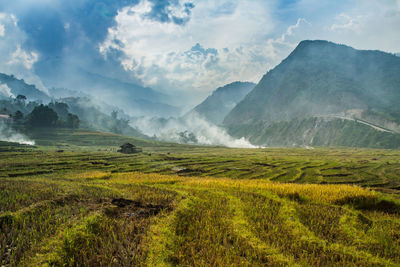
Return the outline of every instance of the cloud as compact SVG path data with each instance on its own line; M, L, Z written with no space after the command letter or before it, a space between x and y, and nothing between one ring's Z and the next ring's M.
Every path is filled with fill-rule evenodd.
M17 50L17 45L31 57L33 52L37 55L37 59L32 66L32 71L43 80L47 86L66 87L73 88L74 84L70 82L78 72L87 71L101 74L126 81L137 81L132 74L124 71L119 61L119 52L110 53L108 59L104 60L98 50L98 45L103 42L108 33L108 29L115 24L115 17L119 9L127 5L135 5L138 0L72 0L68 1L58 0L17 0L13 1L0 1L0 9L5 14L13 14L18 20L18 30L22 39L17 41L8 39L7 43L15 48L6 55L10 55Z
M340 31L342 30L347 31L345 30L351 31L358 32L360 28L360 23L357 21L361 18L360 17L356 18L352 18L349 16L343 13L336 17L337 22L334 23L330 28L331 31Z
M333 41L347 44L355 47L359 49L370 49L375 50L377 49L389 52L396 52L400 50L400 31L398 31L398 25L400 25L400 8L399 1L358 1L354 7L339 14L332 19L333 21L330 26L325 27L325 31L321 34L322 38L328 38Z
M5 33L5 29L4 25L0 24L0 37L4 37Z
M33 52L28 52L24 50L22 50L20 45L17 45L17 49L11 54L11 58L9 62L7 62L7 64L12 65L22 65L28 70L32 69L33 64L37 61L38 57L37 53Z
M183 25L187 23L190 19L191 11L195 5L190 2L186 2L182 4L178 1L161 0L149 0L148 4L151 3L151 8L144 15L144 17L163 23L174 23L179 25Z
M121 9L116 17L116 25L108 30L108 37L100 47L101 52L106 58L110 51L118 50L124 52L120 62L126 69L134 73L147 85L166 91L184 92L191 91L206 93L220 85L237 80L248 80L257 81L268 68L265 61L262 45L264 36L270 33L274 26L268 5L263 1L214 1L210 0L194 1L185 24L177 24L170 20L149 18L148 14L155 8L152 1L142 0L139 4ZM182 8L188 3L176 1L175 5L168 5L170 14L182 13Z
M323 39L352 46L359 49L364 49L381 50L389 52L395 52L400 50L400 33L397 28L400 23L400 0L383 0L385 1L373 0L366 1L360 0L348 1L340 0L336 1L320 0L299 0L292 4L290 10L299 17L306 19L312 26L306 31L304 25L298 28L297 33L293 36L297 39Z
M34 84L42 91L47 92L46 88L43 84L41 80L34 72L33 66L38 61L38 54L34 51L23 48L23 45L26 41L26 35L19 27L17 18L11 14L0 13L0 23L3 25L5 34L1 37L0 48L0 54L2 55L0 58L0 73L12 74L20 79L24 79L27 83Z
M12 93L10 89L7 85L8 84L0 84L0 97L7 97L5 98L13 97L13 98L15 97Z

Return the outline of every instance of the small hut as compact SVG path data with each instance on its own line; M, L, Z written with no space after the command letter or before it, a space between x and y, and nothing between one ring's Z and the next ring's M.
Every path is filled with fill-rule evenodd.
M142 152L142 149L130 143L126 143L122 145L121 145L119 150L117 152L128 154L131 154L138 153Z

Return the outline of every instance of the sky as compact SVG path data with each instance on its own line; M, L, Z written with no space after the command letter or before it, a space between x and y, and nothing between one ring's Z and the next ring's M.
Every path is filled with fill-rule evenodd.
M36 85L45 92L54 82L50 77L67 80L71 70L83 70L143 85L174 96L179 96L189 103L196 104L218 87L236 81L249 81L257 83L266 72L281 62L296 46L303 39L322 39L348 45L360 49L382 50L393 53L400 53L400 0L245 0L54 0L0 0L0 72L14 75Z

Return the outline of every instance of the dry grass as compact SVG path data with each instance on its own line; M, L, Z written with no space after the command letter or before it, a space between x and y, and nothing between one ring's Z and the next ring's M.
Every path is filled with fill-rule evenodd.
M309 161L299 161L294 151L267 161L255 151L241 150L228 154L226 149L211 149L215 156L209 152L186 153L126 156L114 153L60 153L39 151L21 152L2 152L0 167L0 263L5 265L108 266L323 266L400 266L400 203L395 197L352 184L306 184L302 173L307 173L307 181L320 179L321 174L336 175L340 170L327 156L312 168L303 168L310 165ZM277 169L271 164L291 175L291 183L272 182L279 172L272 171L268 179L266 169ZM190 170L202 170L201 177L179 173L184 164L192 164ZM372 171L368 163L359 163L362 169L367 169L378 177L388 169L379 165ZM347 160L356 161L367 156L364 151ZM238 175L248 172L244 165L253 171L252 177ZM346 152L334 151L335 157L344 154L348 157ZM346 169L347 173L358 175L354 169ZM232 168L232 164L238 163L241 156L237 171ZM220 155L225 155L225 168L222 162ZM344 182L350 176L336 176L342 177ZM39 155L45 160L37 160ZM390 175L397 176L394 170Z

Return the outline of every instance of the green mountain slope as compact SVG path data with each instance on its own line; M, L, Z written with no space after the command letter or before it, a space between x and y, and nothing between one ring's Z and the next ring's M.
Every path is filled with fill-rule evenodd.
M400 128L400 58L388 53L377 51L363 51L325 41L302 41L291 54L276 67L265 75L260 82L224 119L224 124L230 133L238 137L245 136L262 143L268 133L265 129L278 122L291 123L295 118L300 120L314 117L323 117L329 115L338 115L348 118L358 118L392 130L398 132ZM340 138L341 141L333 142L327 141L323 143L334 145L346 145L348 141ZM280 138L286 139L285 144L294 143L290 135L282 133ZM331 125L334 131L338 126ZM239 129L248 128L244 132ZM335 137L331 136L329 138L339 140ZM368 127L375 131L374 127ZM293 132L290 134L302 134ZM282 145L279 141L276 145Z
M250 142L256 145L275 147L310 146L333 146L362 147L396 149L400 149L400 134L382 129L378 130L357 120L350 120L337 118L319 117L311 117L302 119L295 118L294 120L276 122L266 125L262 123L256 124L249 124L239 127L231 129L231 134L238 136L247 136Z
M241 101L246 95L248 93L254 88L255 84L248 82L235 82L218 88L200 104L194 108L191 112L195 112L209 121L215 124L221 124L226 115L235 107L237 103Z

